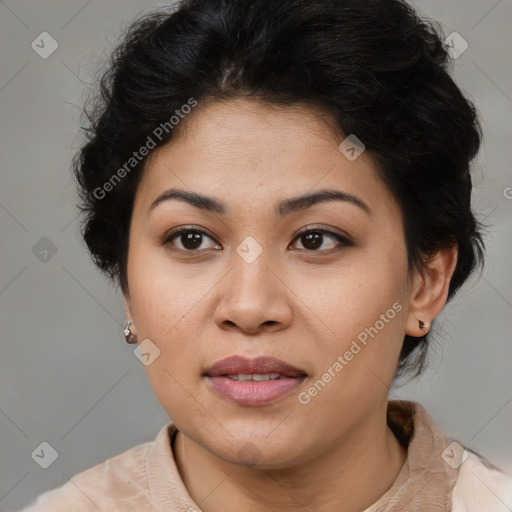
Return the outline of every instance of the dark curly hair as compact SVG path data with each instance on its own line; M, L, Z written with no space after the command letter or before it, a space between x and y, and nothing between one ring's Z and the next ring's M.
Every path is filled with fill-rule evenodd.
M247 97L283 106L306 105L322 115L330 114L341 134L355 134L374 158L379 173L402 209L410 271L423 269L430 256L443 248L458 246L458 261L449 288L449 301L476 267L484 263L484 246L480 227L471 210L471 190L470 161L478 154L482 133L475 107L461 92L447 72L451 60L443 44L442 28L436 22L422 19L404 0L183 0L175 7L144 15L128 27L123 39L112 54L98 91L84 110L88 121L85 128L88 139L72 162L84 217L81 232L97 266L128 293L126 268L132 207L148 151L134 152L140 148L156 148L168 142L175 133L170 118L180 116L187 104ZM396 376L415 368L417 376L423 370L428 340L426 335L420 338L405 336Z

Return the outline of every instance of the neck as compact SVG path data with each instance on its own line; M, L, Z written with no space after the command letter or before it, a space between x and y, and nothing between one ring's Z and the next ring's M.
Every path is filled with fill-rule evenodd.
M178 431L175 446L175 458L179 473L192 499L206 512L218 512L235 509L262 512L277 510L284 512L302 510L314 510L318 512L334 512L343 507L344 512L357 512L367 508L377 501L391 487L407 458L407 450L403 448L387 425L385 416L380 415L378 422L359 428L330 449L299 465L271 470L252 468L224 461Z

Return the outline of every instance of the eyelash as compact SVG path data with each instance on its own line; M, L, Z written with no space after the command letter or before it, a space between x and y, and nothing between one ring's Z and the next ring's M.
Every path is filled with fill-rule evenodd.
M354 246L353 242L344 236L329 230L321 228L309 227L303 230L296 235L292 242L308 234L313 233L332 236L345 247ZM167 246L175 239L185 233L199 233L215 241L209 234L200 229L191 226L182 228L171 233L164 237L162 244L163 246ZM321 253L326 252L331 253L339 251L332 249L327 251L325 250L299 249L311 253ZM201 250L181 249L175 249L178 251L189 253L199 253Z

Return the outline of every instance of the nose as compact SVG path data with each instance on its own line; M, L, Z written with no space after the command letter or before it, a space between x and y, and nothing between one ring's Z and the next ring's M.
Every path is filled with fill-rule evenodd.
M256 334L262 331L275 332L286 328L290 325L293 314L290 289L279 276L279 269L267 258L262 255L254 261L249 263L235 253L233 259L232 268L228 275L221 282L217 291L219 295L214 316L215 321L219 327L225 330L240 330L247 334Z

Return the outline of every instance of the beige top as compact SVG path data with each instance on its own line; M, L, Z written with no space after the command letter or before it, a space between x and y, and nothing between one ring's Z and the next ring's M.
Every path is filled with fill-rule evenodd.
M402 444L408 447L408 457L391 488L375 503L363 512L407 511L452 512L512 512L512 476L504 473L478 454L445 437L439 428L421 405L413 401L388 401L388 424ZM134 447L73 477L63 486L40 495L36 501L19 512L111 512L115 511L160 512L200 512L200 508L191 498L181 479L175 463L172 445L177 428L171 423L162 428L154 440Z

